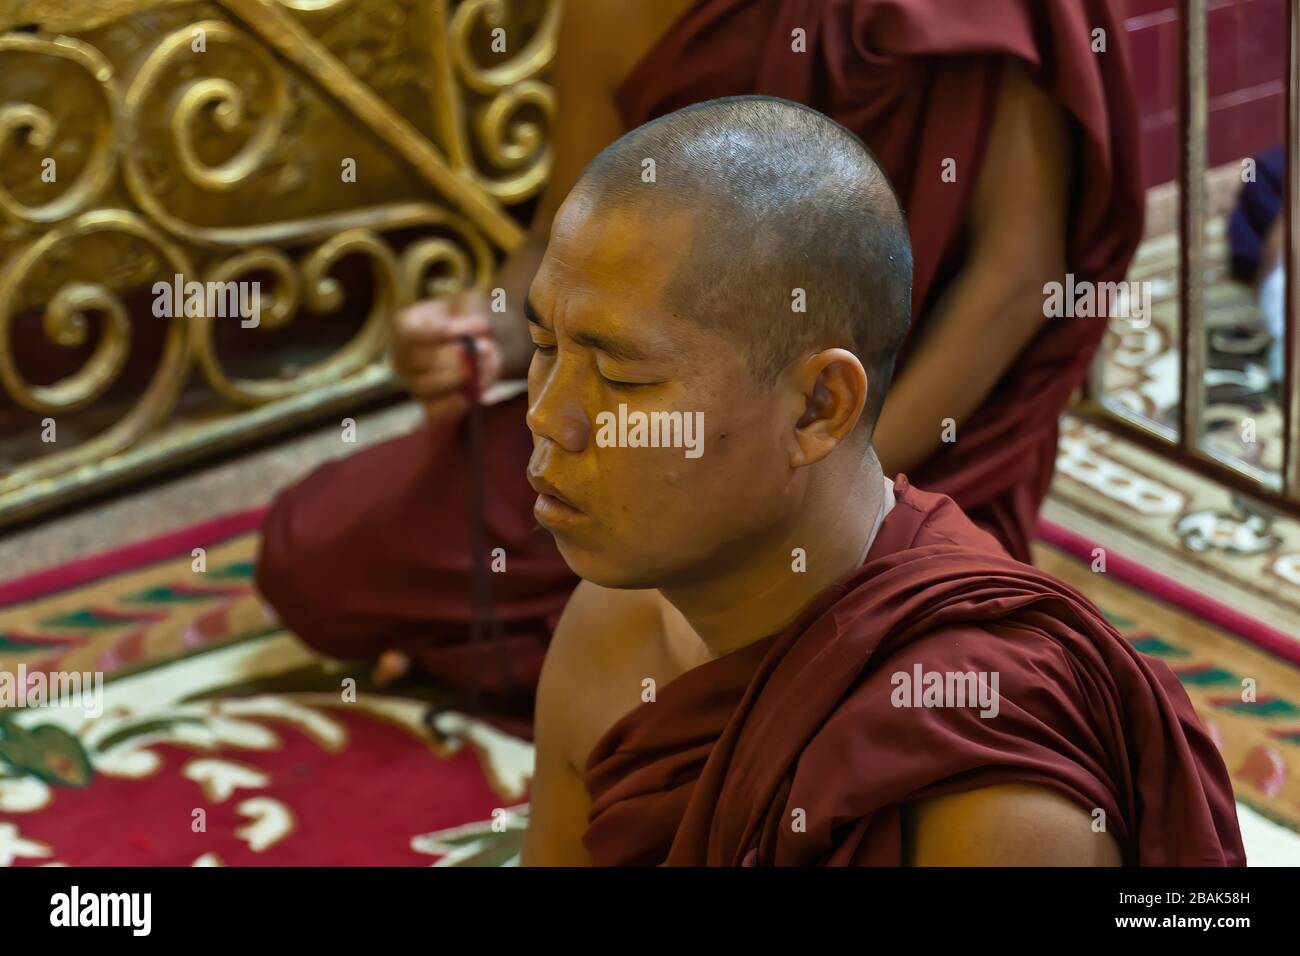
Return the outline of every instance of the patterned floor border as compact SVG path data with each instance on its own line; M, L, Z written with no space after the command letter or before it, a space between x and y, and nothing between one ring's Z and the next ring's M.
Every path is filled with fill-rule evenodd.
M1294 645L1300 646L1300 521L1268 511L1237 494L1102 429L1068 415L1062 421L1055 478L1044 509L1045 518L1181 585L1249 616ZM1295 661L1295 651L1276 647L1273 652Z

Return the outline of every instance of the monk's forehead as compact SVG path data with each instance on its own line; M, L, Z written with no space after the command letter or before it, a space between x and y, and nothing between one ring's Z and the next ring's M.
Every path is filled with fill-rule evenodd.
M584 279L594 282L617 282L644 293L658 292L681 267L689 267L688 257L698 225L696 218L688 210L654 202L652 196L643 201L607 201L581 193L574 193L557 212L547 253L568 279ZM647 184L646 189L658 188Z

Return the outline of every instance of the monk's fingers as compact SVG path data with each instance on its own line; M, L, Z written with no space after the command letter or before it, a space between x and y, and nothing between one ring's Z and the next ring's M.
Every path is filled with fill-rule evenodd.
M491 335L491 325L485 309L474 308L467 312L458 300L426 300L415 303L400 311L396 316L393 341L395 350L415 346L445 343L466 335Z
M469 404L465 397L459 392L451 392L437 398L422 403L428 422L436 429L443 427L461 418L469 408Z
M404 350L393 350L392 363L397 374L405 379L413 378L441 367L456 368L464 361L461 357L464 350L460 339L449 343L411 345Z
M400 353L394 355L394 367L407 372L417 372L426 370L436 365L451 361L450 357L464 352L464 343L466 338L472 338L476 346L476 351L481 352L488 348L495 348L496 344L490 332L478 331L455 336L449 339L432 342L411 342Z
M451 315L472 315L486 317L488 313L488 302L484 295L476 289L471 287L459 291L450 296L445 300Z
M452 361L442 362L433 367L404 377L405 383L411 395L420 402L428 402L460 391L468 376L464 366L464 360L457 356Z
M469 408L469 401L462 388L439 391L427 381L416 387L429 386L432 393L420 399L429 423L436 428L443 427L461 418ZM492 340L475 340L478 344L478 360L481 368L479 384L480 396L500 378L502 363L501 351Z
M398 375L408 381L435 373L446 375L458 381L460 373L467 368L464 344L462 338L450 342L435 344L424 344L410 347L393 355L393 366Z
M408 656L400 650L391 649L381 654L373 671L372 678L377 685L382 686L403 677L409 671L410 663Z
M467 336L483 338L491 335L486 318L462 317L451 318L444 316L435 321L431 327L405 331L399 330L394 336L391 348L392 365L399 376L408 381L435 368L443 367L454 368L461 366L462 339Z
M432 400L447 392L459 390L469 381L472 373L471 360L461 340L453 344L431 349L422 349L407 356L397 370L412 395L422 401ZM502 365L500 349L490 338L476 336L474 360L477 364L480 389L484 389L499 378Z
M501 349L493 339L476 339L480 395L500 379L503 365L503 361Z

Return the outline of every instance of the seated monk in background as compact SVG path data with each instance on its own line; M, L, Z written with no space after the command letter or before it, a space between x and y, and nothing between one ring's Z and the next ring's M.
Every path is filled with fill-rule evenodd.
M1120 0L856 0L851 4L812 0L565 0L553 75L557 100L551 173L527 239L509 255L490 284L505 290L505 313L490 312L478 294L414 305L398 318L393 365L429 415L423 428L319 468L276 499L264 525L257 584L286 625L317 650L339 657L381 659L380 676L400 674L411 660L452 686L473 683L478 662L486 692L534 689L549 635L577 580L532 517L533 494L522 476L531 450L522 396L485 409L488 458L483 474L470 474L460 431L466 368L459 339L477 336L484 382L523 375L532 352L522 308L557 208L591 157L626 131L687 104L733 94L765 93L805 103L843 123L871 147L903 200L915 253L912 332L899 354L897 380L875 429L874 445L889 473L907 472L919 487L947 494L1019 559L1027 560L1036 517L1054 468L1058 417L1084 376L1107 322L1089 317L1044 319L1043 286L1071 271L1079 281L1120 281L1141 234L1143 201L1137 123ZM483 486L489 548L505 551L506 571L489 575L503 647L479 661L468 641L474 611L470 533L470 487Z
M910 316L913 264L905 220L886 177L857 136L817 112L782 99L739 96L686 107L629 133L597 155L559 211L527 304L536 351L529 372L530 482L539 493L534 511L581 582L563 614L542 669L535 722L537 760L523 863L738 865L839 864L1244 865L1228 772L1171 670L1135 651L1082 594L1011 557L949 499L885 477L871 441ZM630 437L638 416L695 416L704 440L693 446L661 429L656 448ZM643 182L644 160L654 160L655 182Z

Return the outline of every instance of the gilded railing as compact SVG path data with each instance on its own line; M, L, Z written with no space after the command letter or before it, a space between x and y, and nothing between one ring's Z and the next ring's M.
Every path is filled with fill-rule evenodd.
M374 397L393 388L385 354L394 310L417 297L487 284L497 257L522 237L515 207L536 195L547 177L553 96L544 76L554 50L559 0L0 0L0 404L0 524L19 520L71 499ZM195 282L206 288L255 287L256 317L231 316L212 295L158 309L163 285L185 292ZM129 371L141 378L138 393L110 403ZM280 366L266 360L260 341L281 347ZM333 330L320 343L294 348L322 329ZM148 339L150 369L138 369Z

